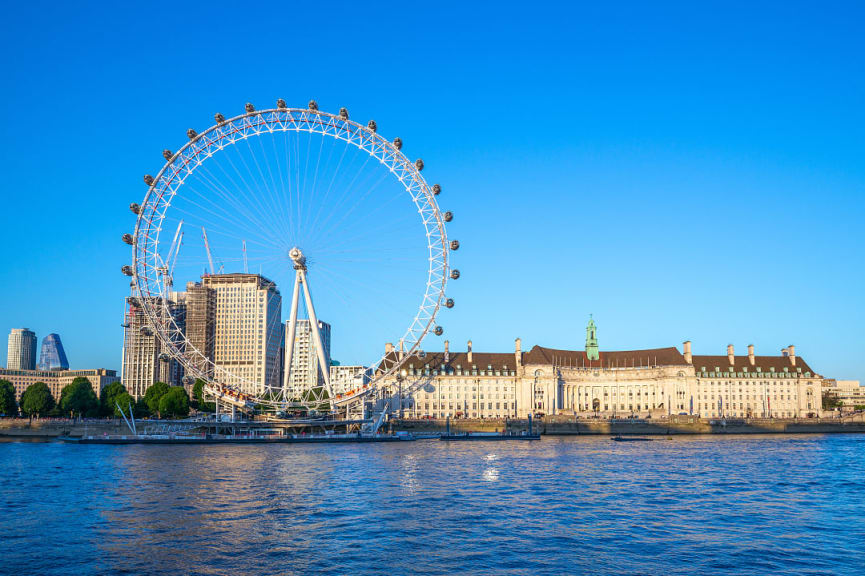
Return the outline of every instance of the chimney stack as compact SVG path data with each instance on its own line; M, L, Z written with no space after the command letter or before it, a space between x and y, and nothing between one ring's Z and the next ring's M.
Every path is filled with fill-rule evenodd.
M518 367L522 365L521 358L521 339L516 337L515 344L515 356L516 366Z
M685 341L683 344L683 353L685 360L688 364L692 364L691 341Z
M402 361L404 357L405 352L404 349L404 343L402 339L400 339L400 344L398 357L399 361Z
M386 355L390 354L392 353L394 348L392 343L389 343L389 342L385 344L385 351Z
M444 362L445 364L449 363L449 340L445 340L444 343Z
M727 347L727 353L729 364L732 366L736 365L735 364L734 346L730 343Z
M468 339L467 346L467 360L470 364L473 360L472 347L472 341Z
M790 361L791 365L795 367L796 365L796 361L795 346L793 345L789 345L788 348L788 354Z
M751 366L755 366L755 358L754 345L749 343L748 348L748 352L749 362Z

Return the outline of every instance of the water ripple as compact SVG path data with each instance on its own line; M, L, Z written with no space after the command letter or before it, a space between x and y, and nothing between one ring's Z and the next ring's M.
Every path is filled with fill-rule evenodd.
M430 574L723 574L857 574L865 531L865 436L696 437L641 443L614 443L605 438L545 438L542 442L504 444L424 442L371 445L179 446L73 446L56 443L0 443L0 555L5 573L60 575L97 574Z

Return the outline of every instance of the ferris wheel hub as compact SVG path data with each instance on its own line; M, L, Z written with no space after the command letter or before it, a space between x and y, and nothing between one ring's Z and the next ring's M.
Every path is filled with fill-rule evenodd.
M288 255L294 263L294 268L306 270L306 261L305 257L302 252L298 247L295 247L290 250Z

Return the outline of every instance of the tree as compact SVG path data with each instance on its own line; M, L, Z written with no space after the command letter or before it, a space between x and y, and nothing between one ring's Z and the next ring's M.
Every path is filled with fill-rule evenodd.
M98 415L99 407L99 401L95 393L89 380L85 377L76 377L71 383L63 388L61 392L60 405L64 413L69 413L71 417L80 416L89 416Z
M833 410L838 407L842 406L842 402L838 400L837 396L831 393L823 394L822 402L822 406L824 410Z
M18 411L16 400L16 394L15 389L12 383L6 380L0 380L0 415L11 416L17 415Z
M315 406L310 406L311 409L324 412L330 408L329 399L329 395L327 391L324 387L317 387L306 390L302 393L301 400L305 405L309 406L311 402L315 401L315 398L321 397L321 402Z
M113 409L111 415L118 417L122 416L121 412L118 408L118 404L125 415L129 417L129 411L131 406L137 415L135 399L125 390L114 397Z
M103 388L100 394L100 406L103 417L115 414L116 410L116 404L120 395L124 394L128 395L125 387L121 382L116 381ZM121 405L125 411L127 408L126 404L121 404Z
M193 399L195 407L198 408L204 404L204 397L203 388L205 384L205 381L199 378L194 381L195 382L193 386Z
M56 403L48 386L42 382L37 382L32 384L22 393L21 400L21 409L23 413L29 417L31 422L34 415L38 417L46 415L54 408Z
M213 412L215 410L215 406L213 402L206 402L204 398L204 393L203 389L206 382L201 379L196 379L193 388L193 399L194 401L191 405L195 408L201 411Z
M156 413L159 418L161 418L161 414L159 408L159 403L162 396L168 392L171 387L167 384L163 382L156 382L145 390L144 402L151 414Z
M142 396L133 404L134 412L137 417L146 417L151 415L151 414L144 397Z
M184 417L189 415L189 399L184 387L171 387L166 393L162 395L159 401L159 411L160 417L164 416L171 417Z

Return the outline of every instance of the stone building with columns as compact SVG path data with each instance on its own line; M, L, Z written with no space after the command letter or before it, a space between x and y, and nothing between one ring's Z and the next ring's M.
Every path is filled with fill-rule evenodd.
M601 351L598 344L596 324L590 319L584 350L567 350L535 346L526 352L522 351L521 340L517 337L513 352L482 353L473 351L469 340L466 352L452 352L447 341L443 352L414 355L405 362L403 375L388 383L387 389L396 397L395 412L400 406L405 417L495 418L566 414L583 417L620 418L631 417L655 418L676 414L696 415L704 418L787 417L820 416L822 377L813 371L803 359L797 357L793 346L786 347L779 356L756 356L752 345L747 356L736 356L731 344L725 356L692 355L691 342L684 342L681 353L676 347L657 348L628 351ZM391 346L389 353L398 354Z

